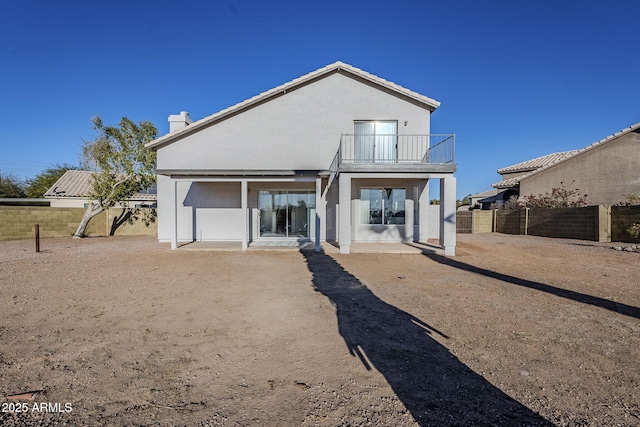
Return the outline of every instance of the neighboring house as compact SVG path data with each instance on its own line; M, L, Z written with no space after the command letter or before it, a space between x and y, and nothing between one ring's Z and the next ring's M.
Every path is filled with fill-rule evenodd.
M499 190L495 189L491 189L480 193L473 194L469 196L470 202L470 209L482 209L486 210L490 208L497 198Z
M556 163L576 154L578 150L559 152L547 155L499 169L497 172L502 175L502 181L492 184L494 188L498 189L498 193L490 198L481 200L481 204L492 203L500 204L507 201L512 197L518 197L522 194L520 191L520 181L526 176L540 169Z
M44 200L40 198L0 198L0 206L43 206L50 207L50 200Z
M542 194L551 192L552 188L564 185L571 189L579 189L581 194L586 194L588 203L592 205L612 205L628 201L626 195L640 195L640 122L631 126L579 150L574 151L525 175L520 178L520 196Z
M95 173L91 171L73 170L67 170L43 196L50 201L50 207L86 207L90 201L88 196L92 188L92 178ZM155 207L157 198L155 188L152 188L147 191L135 194L129 201L128 207Z
M640 195L640 189L640 122L631 126L579 150L554 153L503 168L496 171L503 176L501 181L492 185L495 189L471 196L473 207L476 202L484 209L488 209L491 204L501 204L513 197L551 193L552 189L565 186L571 189L579 189L581 194L586 194L588 203L592 205L612 205L628 201L626 195Z
M186 112L169 117L172 132L146 145L157 151L159 240L169 242L175 250L179 241L212 240L239 241L245 250L251 242L268 239L314 239L318 250L320 241L338 242L341 253L349 253L352 242L425 242L429 236L429 179L440 180L440 226L437 234L447 256L455 253L456 238L455 234L456 194L454 152L454 135L430 135L430 114L440 106L439 102L341 62L336 62L193 123Z
M520 182L524 177L533 172L546 166L553 164L578 152L578 150L560 152L547 155L502 168L496 171L502 175L502 181L492 184L493 189L470 196L472 202L471 206L486 210L490 209L495 205L501 205L508 201L513 197L518 198L520 195Z

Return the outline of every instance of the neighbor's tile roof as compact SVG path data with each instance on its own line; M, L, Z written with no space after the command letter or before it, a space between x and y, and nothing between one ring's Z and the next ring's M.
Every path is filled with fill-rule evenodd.
M498 193L498 190L496 189L491 189L486 191L474 194L469 196L471 198L484 198L494 196Z
M498 170L497 172L501 174L517 172L528 172L545 166L552 163L560 161L577 153L580 150L573 150L569 151L554 153L516 164Z
M522 177L521 175L520 177L510 178L512 179L505 180L492 184L493 187L498 189L502 189L514 187L514 186L518 185Z
M318 79L337 71L343 71L359 77L413 99L425 105L433 111L440 106L440 102L433 99L410 90L390 81L384 79L340 61L337 61L324 67L295 79L274 88L193 123L161 137L145 145L150 148L154 148L171 142L174 138L183 134L193 132L231 114L234 114L244 109L265 101L274 96L284 93L308 82L314 79Z
M93 171L71 170L67 170L44 195L45 198L87 198L92 186ZM148 194L136 193L133 198L147 200L157 200L157 194Z

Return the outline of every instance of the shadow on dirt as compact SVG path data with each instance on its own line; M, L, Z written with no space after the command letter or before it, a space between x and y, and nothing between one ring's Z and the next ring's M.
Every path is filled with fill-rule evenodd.
M411 315L381 300L357 278L344 269L331 257L323 253L302 251L313 277L313 285L316 291L326 296L336 308L339 330L351 354L358 357L367 369L376 368L384 377L420 426L445 425L511 425L552 426L553 424L507 395L462 363L432 336L436 334L445 339L446 335Z
M478 274L505 282L551 294L574 301L599 307L628 316L640 319L640 308L606 299L585 294L537 282L519 278L474 266L470 264L464 263L451 258L429 253L424 253L424 255L437 262L458 269Z

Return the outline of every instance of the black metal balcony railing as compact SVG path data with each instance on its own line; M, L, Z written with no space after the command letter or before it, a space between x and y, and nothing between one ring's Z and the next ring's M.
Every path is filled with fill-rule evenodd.
M381 135L377 134L361 135L344 134L341 139L338 156L339 163L383 164L454 164L455 135L449 134L419 135L405 135L397 134Z

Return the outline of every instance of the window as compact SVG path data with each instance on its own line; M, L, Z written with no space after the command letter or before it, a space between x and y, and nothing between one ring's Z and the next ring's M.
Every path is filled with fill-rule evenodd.
M405 225L405 210L406 190L403 188L363 188L360 193L361 205L361 224Z

